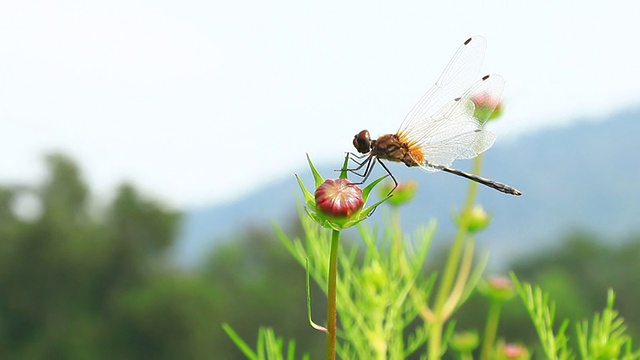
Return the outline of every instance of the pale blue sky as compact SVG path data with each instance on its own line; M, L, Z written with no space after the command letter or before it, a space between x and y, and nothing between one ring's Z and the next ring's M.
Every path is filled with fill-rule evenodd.
M366 127L374 136L395 131L412 105L435 81L460 43L472 35L481 34L489 40L483 73L499 73L505 77L506 114L499 123L489 125L498 136L497 145L511 141L520 134L560 124L577 117L596 116L640 103L639 3L634 1L416 1L412 2L280 1L114 1L5 1L0 7L0 182L37 180L43 173L41 154L52 149L62 150L78 160L88 180L105 198L121 180L129 180L173 205L183 207L229 200L270 180L290 176L304 165L306 151L317 161L339 162L355 133Z

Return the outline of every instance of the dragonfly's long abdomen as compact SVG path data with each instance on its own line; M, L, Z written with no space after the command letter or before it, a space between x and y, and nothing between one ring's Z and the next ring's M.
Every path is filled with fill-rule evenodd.
M445 167L440 167L441 170L447 172L472 180L484 185L505 193L518 196L523 195L520 191L508 185L492 180L476 175L459 170L451 168Z

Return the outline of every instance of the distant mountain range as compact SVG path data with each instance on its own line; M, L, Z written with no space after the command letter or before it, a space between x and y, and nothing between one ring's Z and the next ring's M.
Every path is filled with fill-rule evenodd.
M544 130L503 144L499 143L485 153L482 175L511 185L522 191L524 195L517 197L503 194L483 186L479 187L478 201L493 217L490 227L477 236L479 247L490 250L492 262L500 263L531 251L553 251L554 240L565 233L580 229L613 238L640 231L640 107L613 114L604 118L575 121L564 127ZM296 214L296 199L302 199L293 175L289 179L274 182L232 203L192 209L185 213L176 255L178 263L185 265L194 264L219 241L249 226L268 226L274 220L284 223ZM448 239L454 230L451 217L456 208L460 208L467 190L468 180L444 173L429 174L414 168L391 164L390 169L399 181L413 179L418 181L419 190L415 200L401 209L402 222L407 232L412 232L418 225L434 218L438 219L437 239ZM338 158L336 163L318 167L326 177L342 164ZM308 167L302 167L298 171L309 188L313 186ZM468 171L472 161L457 161L454 166ZM369 221L380 223L381 209ZM378 167L376 176L384 174Z

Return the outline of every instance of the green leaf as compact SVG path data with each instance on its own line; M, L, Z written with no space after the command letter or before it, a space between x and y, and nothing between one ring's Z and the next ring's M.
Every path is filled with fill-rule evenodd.
M628 359L636 359L640 358L640 351L633 352L631 349L631 337L626 334L626 327L622 319L618 317L618 312L613 308L615 297L613 290L609 289L607 296L607 304L602 313L596 313L593 317L591 327L586 319L580 324L576 324L576 330L578 341L578 347L581 357L585 359L607 359L611 358Z
M299 176L296 174L295 176L303 194L306 205L310 207L315 208L315 196L307 190Z
M324 184L324 179L319 173L313 164L308 154L306 154L309 165L313 175L315 184L315 188L313 189L317 189L323 182Z
M366 204L366 202L370 193L376 185L389 176L385 175L381 177L372 182L363 189L362 188L363 199ZM391 194L386 197L383 201L392 196Z
M553 330L555 310L555 303L549 300L548 294L546 293L538 286L534 287L527 283L521 284L512 272L511 277L515 287L516 291L522 300L532 320L539 337L541 345L547 359L557 359L561 360L574 358L571 350L568 346L568 339L565 332L570 321L564 320L555 334Z
M349 159L350 158L350 154L347 152L341 169L340 172L339 178L343 179L347 179L348 171L347 172Z
M224 330L236 345L243 353L248 358L252 360L258 360L257 354L252 351L248 344L245 343L240 337L231 327L228 323L223 323L222 326Z
M329 331L324 327L315 323L312 319L311 303L310 286L310 282L309 261L307 257L306 262L306 282L307 300L307 304L308 320L312 328L319 331L327 333L325 332Z

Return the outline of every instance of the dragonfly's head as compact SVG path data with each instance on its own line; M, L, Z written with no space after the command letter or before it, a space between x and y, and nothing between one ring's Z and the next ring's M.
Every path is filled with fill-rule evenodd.
M368 130L363 130L354 136L353 144L359 153L365 154L371 151L371 148L372 142L370 138L370 135Z

